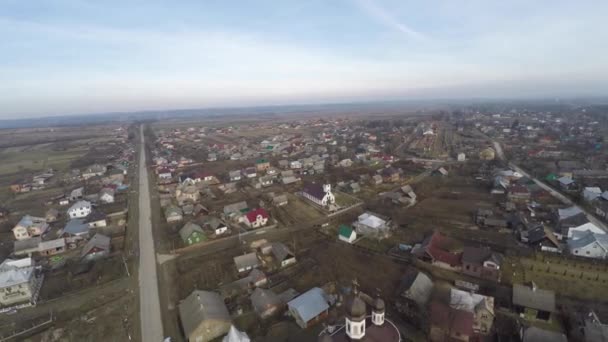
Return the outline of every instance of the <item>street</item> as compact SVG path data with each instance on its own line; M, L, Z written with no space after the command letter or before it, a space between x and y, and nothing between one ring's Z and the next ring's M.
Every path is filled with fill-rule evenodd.
M139 283L140 305L141 329L142 342L159 342L163 340L163 326L161 318L158 285L156 256L152 230L151 215L150 196L146 160L143 124L140 128L141 139L139 173L139 222L140 226L139 231Z

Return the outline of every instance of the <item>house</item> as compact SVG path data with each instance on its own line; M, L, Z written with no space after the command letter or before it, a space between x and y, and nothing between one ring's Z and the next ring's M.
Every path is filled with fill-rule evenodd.
M258 179L258 184L263 187L267 187L272 185L274 181L274 178L271 176L263 176Z
M88 261L95 260L107 257L110 252L110 244L111 240L110 237L100 234L96 234L86 243L81 252L81 259Z
M278 207L287 205L288 203L288 198L286 194L282 194L282 195L273 196L272 199L272 203L273 205Z
M421 308L426 307L427 304L431 296L434 286L433 282L426 274L414 269L409 269L403 277L400 282L398 293L402 297L417 304Z
M313 325L323 319L327 315L329 307L325 293L321 288L315 287L301 295L290 301L287 304L290 315L294 318L297 324L303 329Z
M257 177L257 172L255 167L248 167L242 171L243 175L247 178L253 178Z
M548 341L555 342L568 342L567 337L563 333L550 330L548 330L533 326L527 327L522 327L519 332L521 342L544 342ZM599 339L596 341L606 341L603 339Z
M200 197L200 193L198 188L196 185L188 183L182 183L176 187L175 193L175 197L180 206L186 203L195 203L199 201Z
M361 190L359 183L355 182L351 182L347 187L347 191L354 194L359 193Z
M228 175L230 182L234 182L239 181L242 179L240 170L239 172L238 170L235 171L229 171Z
M350 227L343 224L339 227L338 237L339 239L340 240L351 244L356 240L357 236L356 232Z
M594 224L595 223L588 222L578 226L572 227L568 228L568 229L565 235L570 239L576 239L581 237L584 232L585 234L588 230L589 231L596 234L607 234L604 230ZM579 235L576 238L575 235Z
M578 232L573 236L577 239L570 239L567 243L570 254L578 256L596 259L606 259L608 256L608 235L604 233L600 234L587 230L583 232Z
M371 184L374 185L379 185L383 183L383 179L381 175L375 175L371 177Z
M273 167L270 167L266 169L266 174L269 176L274 176L278 175L278 169L277 169Z
M495 159L495 150L492 148L486 148L479 153L479 159L481 160L490 161Z
M18 240L14 242L13 254L17 256L30 256L34 253L38 252L38 247L41 241L42 241L41 237L35 237L31 238L22 240Z
M91 203L87 201L83 200L79 200L71 206L68 210L68 215L71 219L82 218L83 218L87 216L91 213L92 209Z
M167 181L172 179L173 175L170 169L168 168L161 168L157 170L158 177L160 180Z
M248 253L248 254L237 256L233 259L237 270L240 273L249 271L260 266L260 261L258 258L256 253Z
M523 185L517 185L517 184L508 188L507 198L511 201L516 202L520 202L529 201L531 197L531 193L528 187L527 187Z
M268 160L264 159L260 159L256 161L255 166L257 171L261 172L265 171L271 167L270 163Z
M63 238L52 240L39 242L38 251L42 256L51 256L59 254L65 252L66 248L66 240Z
M32 237L39 236L43 234L48 230L49 226L46 220L46 218L36 217L29 215L24 215L21 219L17 224L12 230L14 235L17 240L21 240L28 239Z
M97 211L97 210L92 212L89 216L87 216L84 222L91 228L106 227L107 225L106 214L100 211Z
M69 199L65 198L61 198L58 203L61 206L65 206L69 204Z
M81 187L71 191L69 198L70 201L78 201L78 200L83 198L84 194L84 189L85 188Z
M66 226L64 227L62 237L70 237L85 238L89 236L90 225L86 224L84 219L72 219L66 223Z
M462 273L475 277L499 282L500 278L500 270L504 258L501 254L493 252L488 248L472 247L468 246L464 248L462 255Z
M249 207L247 203L244 201L240 201L242 202L239 202L224 206L223 211L224 217L234 219L239 221L243 214L249 211Z
M264 272L256 268L255 268L249 273L248 277L250 281L253 286L258 287L266 285L268 281L268 279Z
M100 190L99 197L99 201L102 203L106 203L106 204L110 203L114 203L114 199L115 193L114 189L110 188L104 188Z
M585 187L583 190L582 194L585 201L590 202L602 196L602 190L598 187Z
M102 176L106 171L106 167L102 165L96 164L88 168L84 171L81 173L83 179L86 180L96 176Z
M558 179L557 180L561 189L566 190L572 190L576 187L576 183L575 182L571 177L565 176Z
M281 268L286 267L292 265L296 263L296 256L284 243L280 242L272 243L271 252L277 265Z
M301 162L298 160L294 160L296 161L292 161L289 163L289 167L292 169L301 169L303 167Z
M430 306L429 314L430 322L429 340L435 342L465 341L469 341L473 334L474 313L464 310L458 310L438 301L433 301Z
M8 306L20 303L28 302L35 303L42 283L43 278L38 276L32 258L16 259L5 259L0 265L0 305L4 306Z
M461 260L462 252L452 252L452 249L455 244L455 241L438 232L436 232L424 240L421 245L413 247L412 253L420 259L424 261L429 262L436 266L452 270L457 270L461 268Z
M228 231L228 227L221 221L218 218L214 217L210 217L204 222L203 226L213 231L213 232L217 237L217 235L221 235L227 232Z
M494 297L485 296L475 293L452 288L450 294L450 307L454 309L466 311L473 314L473 323L472 327L475 334L486 335L490 333L492 328L495 316L494 307Z
M555 293L552 291L537 288L536 284L532 283L531 286L516 284L513 285L513 304L517 312L525 315L526 318L531 319L535 319L547 321L551 321L551 314L556 312L555 297Z
M338 164L340 167L347 168L352 166L353 165L353 161L350 159L342 159Z
M459 153L457 156L457 161L460 162L464 162L466 160L466 156L465 153Z
M183 218L182 210L178 207L171 205L165 208L165 214L166 222L168 223L172 223L181 221Z
M265 319L274 315L278 313L282 308L283 304L279 296L275 294L272 290L262 289L258 287L253 292L250 297L251 302L253 308L255 312L261 319Z
M399 182L400 178L400 174L398 170L393 167L386 167L388 168L384 168L381 172L381 175L384 183L392 183Z
M299 181L300 179L294 176L283 176L285 177L281 177L281 180L284 185L287 185L295 183Z
M323 185L315 183L309 183L304 186L302 193L302 196L316 204L323 207L331 205L335 203L335 197L331 190L331 184L325 184Z
M358 220L351 225L356 229L357 234L379 238L383 238L389 236L390 227L389 222L381 218L377 215L370 212L366 212L358 216Z
M182 330L188 341L193 342L210 342L228 333L232 323L230 315L224 301L218 293L208 291L194 290L191 294L179 303L178 308Z
M179 230L179 234L183 242L187 245L191 245L207 240L203 230L200 226L195 224L190 221Z
M288 160L286 160L282 159L284 160L279 160L278 163L279 168L286 169L290 167L290 164Z
M252 210L246 213L245 217L244 222L249 228L258 228L263 226L267 224L269 219L269 216L265 209L261 208L257 208L259 209Z
M431 175L434 176L441 176L443 177L448 176L449 173L448 172L444 167L439 167L431 172Z
M212 162L217 161L217 154L215 153L209 153L207 157L207 161Z

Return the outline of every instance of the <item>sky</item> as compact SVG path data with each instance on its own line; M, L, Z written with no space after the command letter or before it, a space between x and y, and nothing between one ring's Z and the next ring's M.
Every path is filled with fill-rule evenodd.
M103 112L341 102L409 99L571 97L608 95L608 27L605 23L608 0L563 1L559 0L458 0L192 0L166 1L144 0L50 0L46 1L0 0L0 119Z

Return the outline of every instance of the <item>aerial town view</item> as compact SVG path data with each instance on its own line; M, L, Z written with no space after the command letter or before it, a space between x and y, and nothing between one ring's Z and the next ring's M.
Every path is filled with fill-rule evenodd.
M7 47L0 63L0 185L0 342L134 341L155 342L404 342L409 341L608 342L608 73L605 48L607 3L599 2L488 2L416 4L376 0L320 2L133 2L63 0L39 4L9 0L0 16L0 46Z

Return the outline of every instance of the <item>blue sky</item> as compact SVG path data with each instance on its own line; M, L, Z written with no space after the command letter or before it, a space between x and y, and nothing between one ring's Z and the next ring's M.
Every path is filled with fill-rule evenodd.
M608 25L604 23L608 1L514 0L435 1L381 0L285 0L111 1L56 0L51 1L0 0L0 118L137 110L396 99L563 96L586 96L605 95L608 90Z

